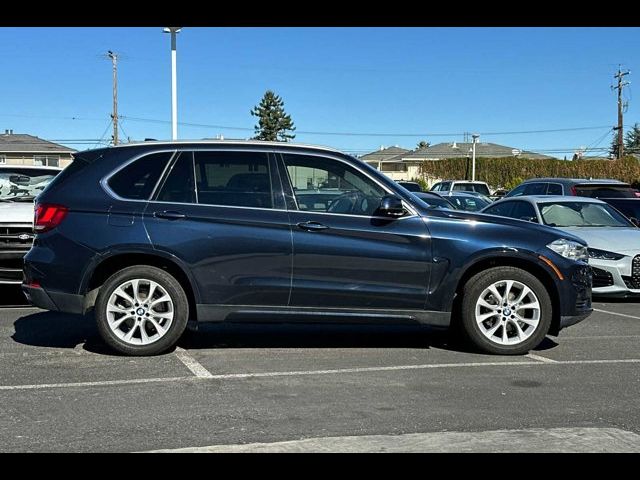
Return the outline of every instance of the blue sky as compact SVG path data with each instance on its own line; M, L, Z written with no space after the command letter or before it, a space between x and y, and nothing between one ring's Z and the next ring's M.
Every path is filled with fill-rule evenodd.
M561 158L580 146L609 146L611 136L606 129L617 122L615 94L609 89L619 62L632 71L625 97L630 100L624 124L640 123L640 97L633 100L634 76L640 75L640 28L203 28L187 27L178 35L178 122L212 125L208 127L179 125L179 139L223 136L227 138L248 138L253 130L235 130L216 126L253 129L255 118L248 113L268 88L282 96L298 130L296 141L326 145L358 153L377 149L381 145L399 145L412 149L421 138L433 143L463 140L462 132L498 133L480 137L486 141L537 151L566 150L550 153ZM95 139L111 137L108 125L112 104L111 63L104 55L108 49L119 52L119 107L124 133L133 139L170 138L170 62L169 37L158 28L21 28L0 28L0 132L7 128L49 139ZM529 134L499 133L599 126L599 129ZM421 134L416 136L325 135L301 132ZM93 144L69 144L82 150Z

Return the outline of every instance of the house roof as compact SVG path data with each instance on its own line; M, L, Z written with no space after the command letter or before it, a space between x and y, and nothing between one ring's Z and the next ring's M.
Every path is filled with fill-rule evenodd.
M399 155L406 154L410 150L395 146L391 146L393 147L381 148L381 149L364 155L360 157L361 160L367 162L373 162L388 161ZM399 159L395 160L399 162Z
M464 143L450 142L433 145L422 149L416 150L402 156L402 161L411 161L430 160L459 157L464 158L470 155L469 151L472 147L472 143ZM493 143L476 143L476 158L481 157L510 157L514 156L514 147L500 145ZM540 159L552 159L552 157L524 150L520 150L519 157L523 158Z
M26 134L0 133L0 153L72 153L76 150L30 135Z

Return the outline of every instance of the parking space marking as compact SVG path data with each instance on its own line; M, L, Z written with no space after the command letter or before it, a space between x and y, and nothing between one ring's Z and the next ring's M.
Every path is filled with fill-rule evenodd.
M279 442L217 445L197 447L154 450L146 453L210 453L221 452L284 453L307 452L451 452L612 452L640 452L640 435L630 431L615 428L579 427L538 429L504 430L469 432L434 432L391 435L360 435L306 438Z
M530 353L524 356L545 363L558 363L558 361L554 360L541 356L534 354Z
M592 310L599 312L614 315L640 320L640 317L626 314L608 311L595 308Z
M176 356L196 377L201 378L211 378L214 376L184 349L178 346L175 351Z
M0 391L13 390L28 390L54 388L67 388L80 387L103 386L111 386L133 384L160 383L165 382L170 382L188 380L193 380L193 377L166 377L162 378L140 379L118 380L68 383L46 384L16 385L0 386Z
M156 383L181 381L239 379L322 375L377 372L449 368L480 367L529 366L550 366L604 364L617 364L640 363L640 359L619 359L617 360L575 360L544 362L538 360L532 361L479 362L411 365L349 368L324 370L294 371L265 372L247 373L213 374L207 371L207 377L202 373L193 377L180 377L105 381L28 385L22 385L0 386L0 391L7 390L21 390L55 388L67 388L89 386L99 386Z

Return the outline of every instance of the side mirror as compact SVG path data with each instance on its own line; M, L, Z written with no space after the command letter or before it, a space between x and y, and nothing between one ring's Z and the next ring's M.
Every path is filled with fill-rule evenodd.
M637 219L639 218L631 217L629 219L635 226L640 228L640 220Z
M519 218L521 219L519 220L530 221L528 222L538 223L536 217L523 216Z
M382 198L378 209L378 213L384 216L396 217L400 217L405 214L405 210L403 206L402 201L399 197L390 194L383 197Z

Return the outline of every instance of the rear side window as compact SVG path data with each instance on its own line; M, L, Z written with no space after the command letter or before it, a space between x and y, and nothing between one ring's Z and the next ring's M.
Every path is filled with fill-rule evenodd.
M563 190L562 185L554 183L550 183L548 184L547 193L549 195L563 195Z
M202 204L262 208L273 208L273 204L271 180L267 154L262 152L214 152L198 151L194 153L195 159L195 177L198 203Z
M529 183L531 184L527 184L524 191L524 195L546 195L547 185L546 183Z
M193 152L182 152L171 167L164 183L161 188L156 200L164 202L185 203L196 203L195 194Z
M626 185L602 185L593 184L589 185L575 185L576 195L593 198L636 198L633 187Z
M119 196L126 199L141 200L148 200L161 175L173 153L174 152L161 152L147 155L136 160L115 174L108 182L110 188Z

